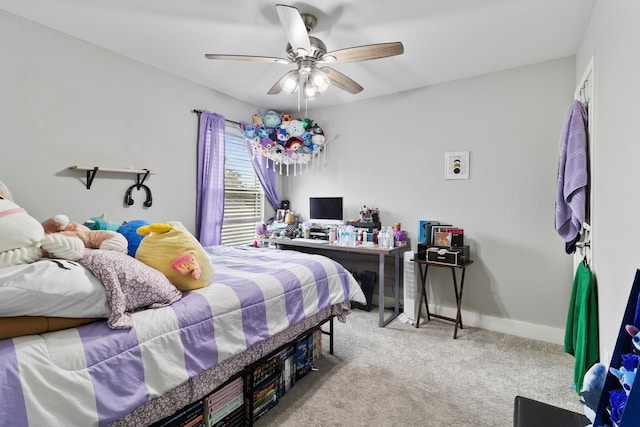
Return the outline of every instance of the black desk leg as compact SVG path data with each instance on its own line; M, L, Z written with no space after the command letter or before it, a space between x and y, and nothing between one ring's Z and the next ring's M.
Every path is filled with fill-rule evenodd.
M454 339L457 339L458 324L461 330L463 327L461 317L461 305L463 289L465 274L467 268L463 267L461 276L460 285L460 289L459 294L457 288L457 282L454 268L451 269L452 271L453 278L456 295L457 308L455 325L454 332Z
M420 276L421 284L421 291L419 301L420 301L419 306L418 315L416 321L416 328L418 328L420 321L422 309L422 302L424 301L425 306L427 315L427 320L430 321L430 314L428 304L426 289L425 290L426 285L426 281L428 265L424 265L424 270L421 265L419 265Z
M459 309L461 305L461 290L459 293L458 289L458 285L454 267L451 267L452 276L453 280L455 296L456 300L457 311L456 316L456 325L459 323L461 329L463 328L460 314Z

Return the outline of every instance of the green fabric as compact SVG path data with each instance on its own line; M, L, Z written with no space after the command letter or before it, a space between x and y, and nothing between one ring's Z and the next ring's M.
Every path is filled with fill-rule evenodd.
M599 362L599 350L597 304L597 293L594 279L590 269L580 262L575 274L568 312L564 344L564 351L575 356L574 377L575 392L580 393L583 383L583 379L586 372L593 364Z

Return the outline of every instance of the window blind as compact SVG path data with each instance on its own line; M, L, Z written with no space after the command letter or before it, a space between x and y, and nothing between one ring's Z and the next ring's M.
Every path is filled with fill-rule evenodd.
M263 213L263 193L261 185L254 171L246 144L239 129L232 126L227 126L225 132L225 205L221 241L221 245L248 245L255 239L255 224L262 221Z

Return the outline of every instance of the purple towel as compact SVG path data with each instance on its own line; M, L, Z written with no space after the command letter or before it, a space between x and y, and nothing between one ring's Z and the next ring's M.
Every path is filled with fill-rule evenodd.
M556 229L561 237L567 242L573 241L582 231L582 224L585 219L588 179L587 113L581 101L574 100L562 131L560 143L560 155L556 199L555 223Z

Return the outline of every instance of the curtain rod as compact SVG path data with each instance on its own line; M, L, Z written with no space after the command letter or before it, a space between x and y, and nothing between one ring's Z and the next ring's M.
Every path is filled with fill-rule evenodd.
M225 122L239 126L241 126L241 123L236 121L230 120L225 118ZM201 114L202 112L202 110L193 109L192 112L193 113Z

